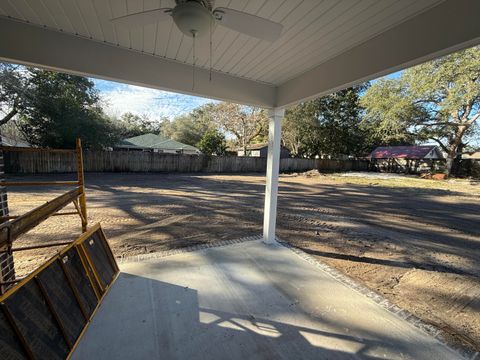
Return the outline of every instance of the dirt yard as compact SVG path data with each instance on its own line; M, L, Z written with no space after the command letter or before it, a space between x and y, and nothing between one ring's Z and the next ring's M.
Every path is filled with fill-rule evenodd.
M399 177L365 176L361 174L335 175L302 174L281 176L277 235L283 240L300 248L368 286L427 322L440 327L448 341L480 351L480 185L462 181L437 182L430 180ZM117 257L161 251L180 247L243 237L260 233L262 224L264 177L257 175L209 175L125 174L86 174L90 224L101 222ZM80 233L80 219L75 216L51 218L18 241L17 246L47 241L63 241L72 239ZM49 189L40 193L30 188L15 188L9 194L11 214L19 214L52 198L65 189ZM18 276L24 275L53 254L51 249L15 253ZM66 175L47 178L60 180L70 178Z

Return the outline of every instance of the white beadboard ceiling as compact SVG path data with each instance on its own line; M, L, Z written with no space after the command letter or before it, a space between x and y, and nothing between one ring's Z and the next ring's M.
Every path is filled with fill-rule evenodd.
M213 55L211 62L215 71L264 83L278 86L395 26L441 2L440 0L217 0L214 7L228 7L264 17L283 24L284 29L279 40L271 43L246 36L220 26L215 29L213 36ZM130 31L112 24L111 18L150 9L174 6L174 0L0 0L0 15L55 30L115 45L120 47L187 64L193 64L192 39L183 35L171 21L161 22ZM196 50L198 66L206 69L210 67L208 36L202 40L198 40Z

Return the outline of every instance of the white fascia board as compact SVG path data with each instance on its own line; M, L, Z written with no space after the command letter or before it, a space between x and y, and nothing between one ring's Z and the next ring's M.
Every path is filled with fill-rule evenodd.
M278 87L276 107L285 107L330 93L436 58L461 49L480 44L480 0L446 0L438 5L359 45L299 76L286 82Z
M204 69L195 69L195 85L192 90L192 66L96 41L10 19L5 17L0 17L0 60L15 63L39 67L74 74L122 82L135 85L170 91L268 108L272 108L275 102L276 90L274 86L216 72L212 74L212 82L209 81L209 71Z

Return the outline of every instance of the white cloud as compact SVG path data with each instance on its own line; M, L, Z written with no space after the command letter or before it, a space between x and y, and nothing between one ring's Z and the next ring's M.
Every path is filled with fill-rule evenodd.
M106 112L111 115L118 116L126 112L130 112L139 115L146 115L152 119L159 119L163 117L172 118L183 113L189 112L196 107L214 100L206 99L193 96L179 94L158 90L136 86L94 79L95 84L99 91Z

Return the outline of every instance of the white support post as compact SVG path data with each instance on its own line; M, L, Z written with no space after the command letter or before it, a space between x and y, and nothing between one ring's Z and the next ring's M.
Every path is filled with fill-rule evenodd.
M264 213L263 236L263 241L268 244L275 243L276 216L277 210L277 203L278 185L281 145L281 122L284 116L284 109L277 108L269 111L269 131L268 150L266 176L265 202Z

